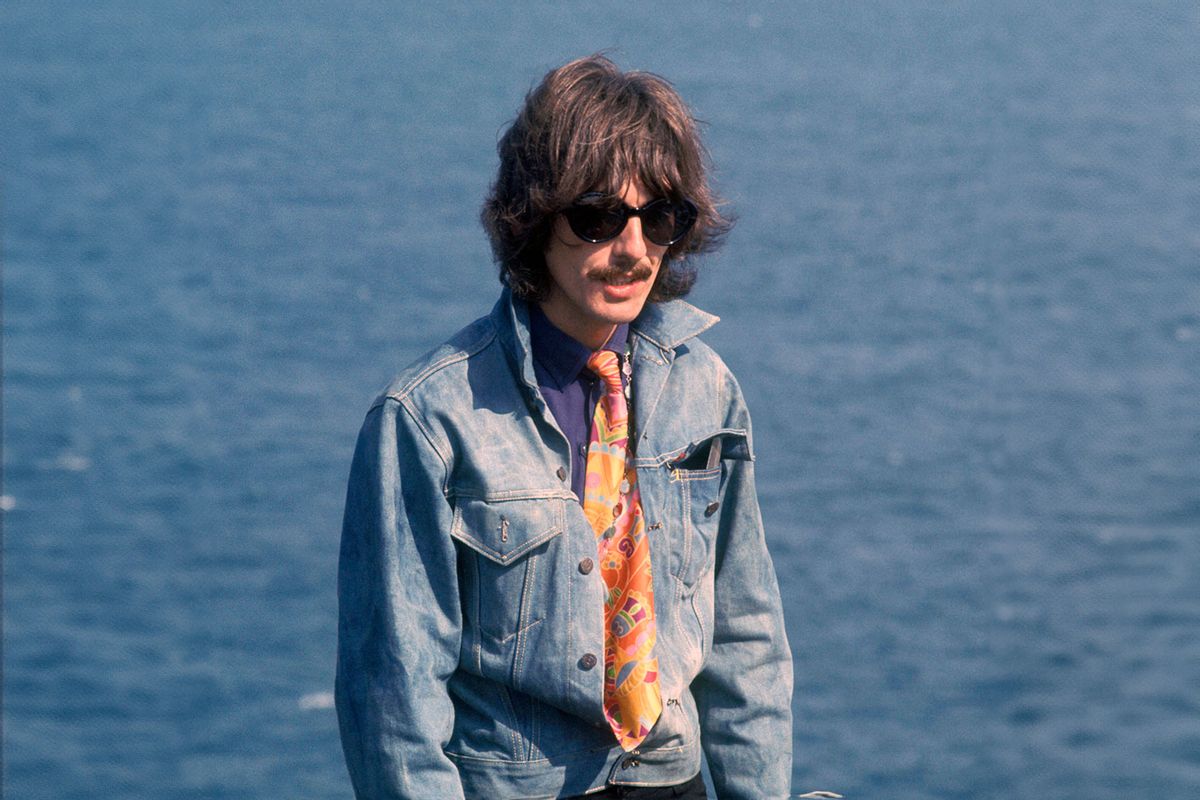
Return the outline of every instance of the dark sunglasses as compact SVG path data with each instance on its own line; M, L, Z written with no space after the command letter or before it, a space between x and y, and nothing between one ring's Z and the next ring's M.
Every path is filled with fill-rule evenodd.
M686 199L675 201L664 198L654 200L639 208L633 208L611 195L598 192L590 192L582 195L563 213L571 229L579 238L592 243L602 243L616 238L624 229L630 217L640 217L644 236L658 246L670 246L681 240L689 232L699 213L694 204Z

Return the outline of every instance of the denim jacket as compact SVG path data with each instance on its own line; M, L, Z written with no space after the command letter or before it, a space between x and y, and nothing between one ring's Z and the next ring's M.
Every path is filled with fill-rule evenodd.
M684 782L699 772L702 749L721 800L782 800L790 782L792 665L774 570L767 552L754 485L750 421L737 382L717 355L695 337L718 319L681 301L647 305L631 329L635 462L651 547L663 713L644 743L628 754L619 747L603 716L603 581L589 560L596 557L596 538L570 485L570 449L538 389L531 358L527 307L505 290L495 309L403 372L372 404L360 433L350 475L339 564L339 631L336 700L342 742L356 794L361 798L551 798L584 793L607 784L658 785Z

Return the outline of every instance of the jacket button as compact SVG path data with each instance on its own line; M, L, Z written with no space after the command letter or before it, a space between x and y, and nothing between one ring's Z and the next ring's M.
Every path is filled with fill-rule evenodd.
M567 481L567 472L565 468L560 466L556 473L558 478L562 481Z
M705 516L711 516L718 510L719 506L719 502L711 502L705 509Z
M578 569L581 574L587 575L593 570L594 564L593 560L586 557L580 561L578 565Z
M596 666L597 660L596 656L590 652L582 656L579 662L579 666L584 670L590 670Z

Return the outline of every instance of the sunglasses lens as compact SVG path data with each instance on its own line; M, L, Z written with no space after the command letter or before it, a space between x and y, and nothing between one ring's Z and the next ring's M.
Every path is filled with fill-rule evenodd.
M565 212L570 227L577 236L588 241L597 242L606 241L618 235L624 227L626 217L620 208L597 201L581 201Z
M681 240L694 224L697 214L696 208L690 201L684 200L677 202L661 199L649 204L642 212L643 229L647 238L659 246L669 246Z
M675 206L666 200L657 200L643 209L641 217L644 235L652 242L661 246L668 245L674 241L677 226L676 221Z

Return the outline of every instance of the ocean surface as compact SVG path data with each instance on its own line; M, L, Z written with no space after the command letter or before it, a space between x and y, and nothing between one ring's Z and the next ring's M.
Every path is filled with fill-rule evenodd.
M703 118L717 185L741 220L724 251L706 260L692 301L724 318L707 337L739 376L755 419L759 489L795 652L795 790L832 789L854 800L956 798L1200 798L1200 11L1194 2L590 3L464 3L0 2L0 264L3 270L3 736L4 798L350 798L334 716L335 568L344 485L354 437L370 399L395 371L491 307L499 288L476 213L495 166L495 139L541 74L569 58L606 48L619 64L666 74Z

